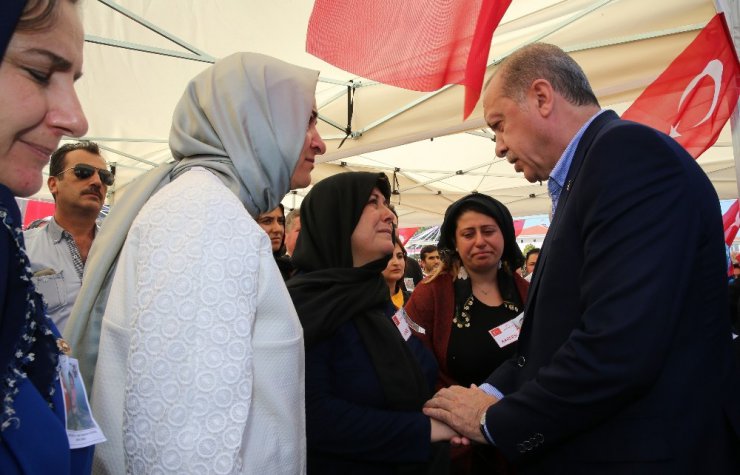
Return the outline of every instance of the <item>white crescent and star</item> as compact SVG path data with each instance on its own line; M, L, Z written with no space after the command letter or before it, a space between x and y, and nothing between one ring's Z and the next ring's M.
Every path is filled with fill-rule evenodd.
M695 76L685 89L680 99L678 106L679 112L683 103L686 98L697 85L702 78L709 77L714 81L714 91L711 105L709 110L703 119L691 127L692 128L700 125L709 119L713 114L718 104L719 95L721 87L721 81L723 70L723 63L718 59L714 59L709 61L702 72ZM678 130L680 121L670 127L669 135L674 138L681 136Z

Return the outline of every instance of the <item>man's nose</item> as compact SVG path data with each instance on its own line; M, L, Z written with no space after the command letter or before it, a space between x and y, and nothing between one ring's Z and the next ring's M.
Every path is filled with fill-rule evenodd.
M505 143L502 137L497 136L496 140L495 151L497 157L501 158L505 158L507 153L508 153L508 148Z

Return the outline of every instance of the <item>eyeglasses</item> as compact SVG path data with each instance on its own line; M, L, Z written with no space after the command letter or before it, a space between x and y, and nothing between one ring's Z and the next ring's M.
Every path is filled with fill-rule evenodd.
M63 175L66 171L72 170L77 178L82 180L90 178L97 170L101 182L107 186L113 185L114 181L114 176L112 172L106 169L99 168L85 164L78 164L73 167L64 170L55 176Z

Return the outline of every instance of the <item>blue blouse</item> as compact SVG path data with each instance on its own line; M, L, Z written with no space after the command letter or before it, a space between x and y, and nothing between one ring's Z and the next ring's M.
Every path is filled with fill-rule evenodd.
M19 389L12 397L12 414L7 425L0 433L0 473L4 475L21 474L90 474L92 465L93 446L81 449L70 450L65 427L64 404L61 388L58 380L53 384L54 390L51 400L53 408L32 382L27 377L16 377L14 384ZM2 312L0 322L0 332L13 335L8 329L19 326L19 319L24 319L27 307L25 291L18 291L26 285L19 271L17 261L19 252L15 237L3 225L0 229L0 305ZM15 230L20 228L20 211L11 192L7 187L0 185L0 207L7 212L6 218ZM7 401L3 401L3 413L11 406ZM48 321L53 333L58 337L58 330ZM1 371L3 378L7 377L5 371Z

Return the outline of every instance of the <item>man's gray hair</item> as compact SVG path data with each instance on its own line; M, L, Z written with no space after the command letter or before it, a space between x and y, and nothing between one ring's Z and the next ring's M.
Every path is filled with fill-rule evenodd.
M285 220L285 226L286 232L287 232L291 231L296 218L300 218L300 210L301 209L297 208L292 210L286 215Z
M545 43L534 43L523 47L513 53L500 64L496 75L503 84L503 91L504 95L518 102L522 100L526 92L536 79L545 79L552 85L553 89L571 103L578 106L593 105L599 106L598 101L583 70L574 59L557 46Z

